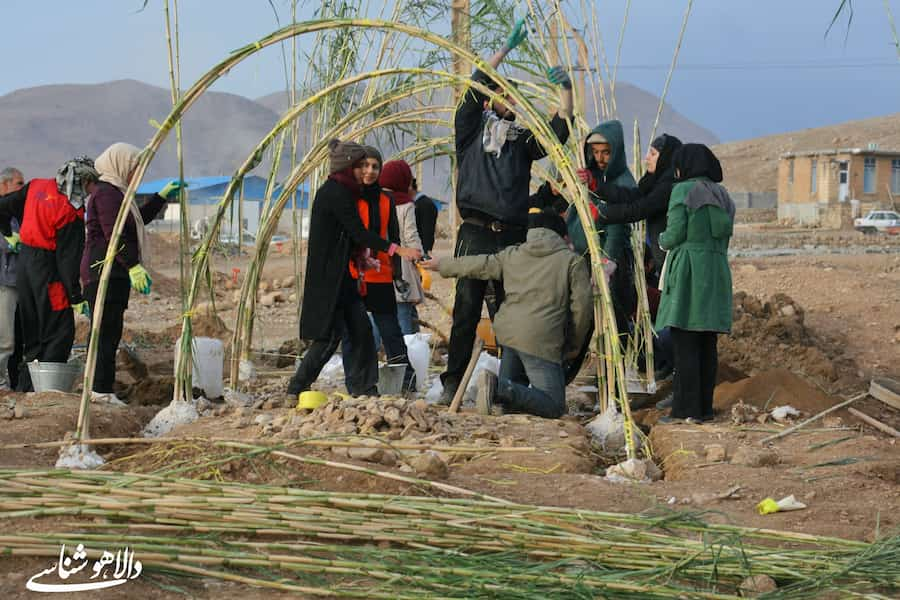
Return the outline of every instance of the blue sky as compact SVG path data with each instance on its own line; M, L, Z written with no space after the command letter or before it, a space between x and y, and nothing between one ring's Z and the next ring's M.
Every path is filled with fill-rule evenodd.
M696 0L668 98L676 109L727 141L881 115L900 111L900 65L881 0L856 0L854 18L845 42L846 23L843 19L826 39L823 35L839 0ZM146 10L139 11L143 0L3 0L3 20L14 25L4 28L6 75L0 83L0 95L22 87L56 83L89 83L128 78L168 87L162 0L151 0ZM267 0L180 0L182 47L182 81L187 86L230 51L275 29L275 19ZM619 78L658 94L661 90L686 3L682 0L633 0L623 46ZM256 97L285 88L279 51L271 48L235 69L213 89ZM597 0L608 53L615 44L625 0ZM284 20L289 18L289 0L272 0ZM900 0L889 0L896 18L900 19ZM309 18L310 9L301 9L300 18Z

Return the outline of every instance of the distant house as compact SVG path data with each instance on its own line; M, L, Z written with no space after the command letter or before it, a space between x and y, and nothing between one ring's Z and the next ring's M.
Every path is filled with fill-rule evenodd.
M255 235L258 229L266 188L266 179L258 176L248 176L244 178L243 185L235 194L235 200L222 225L222 231L236 234L238 229L238 198L243 197L243 205L240 216L243 220L243 230ZM209 177L185 178L188 185L189 219L192 227L213 216L232 178L224 176L211 176ZM153 227L158 230L178 230L180 221L180 207L176 204L170 204L162 218L154 222ZM289 232L292 227L292 218L291 209L293 205L289 200L279 220L278 231ZM143 183L138 189L138 193L154 193L162 189L172 178L168 178ZM309 196L308 187L304 184L295 193L294 199L298 209L308 207ZM281 192L280 186L273 192L273 200L277 200ZM308 221L308 216L303 220Z
M900 151L885 151L872 144L869 148L849 148L786 153L780 156L777 191L778 201L778 217L792 219L800 223L837 227L852 226L852 219L873 209L890 208L894 201L900 203Z

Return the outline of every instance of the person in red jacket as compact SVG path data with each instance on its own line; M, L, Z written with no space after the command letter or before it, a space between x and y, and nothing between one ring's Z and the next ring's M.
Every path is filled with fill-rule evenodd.
M0 232L6 237L12 234L10 220L15 217L20 223L19 240L21 244L17 283L20 313L24 324L24 364L34 361L65 363L69 358L75 331L73 309L86 315L88 311L79 280L79 267L85 240L84 205L99 177L91 158L79 157L67 162L60 168L55 179L33 179L16 192L0 197ZM22 367L18 387L20 391L31 391L32 387L26 365Z

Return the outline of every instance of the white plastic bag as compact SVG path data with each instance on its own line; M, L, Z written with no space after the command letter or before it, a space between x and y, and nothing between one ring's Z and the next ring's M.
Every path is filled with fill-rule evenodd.
M431 333L417 333L413 334L404 335L404 341L406 345L409 360L415 372L417 384L416 390L421 392L427 388L428 373L431 351L430 345Z

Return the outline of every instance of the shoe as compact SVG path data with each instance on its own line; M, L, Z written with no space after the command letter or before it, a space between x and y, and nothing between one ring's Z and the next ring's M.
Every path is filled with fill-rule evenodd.
M128 405L120 399L113 393L100 393L91 391L91 403L106 404L113 406L124 407Z
M711 422L715 420L715 416L714 412L709 414L704 414L701 420L703 422Z
M670 424L681 423L685 420L669 416L662 416L657 420L657 424Z
M669 393L666 397L659 401L655 404L655 408L659 410L665 410L671 408L673 401L674 397L674 393Z
M443 389L439 398L435 404L440 406L444 406L449 407L456 393L458 386L453 386L449 387L445 386Z
M485 369L481 373L479 377L478 386L475 403L476 405L476 412L481 415L492 415L493 401L497 386L497 375Z

